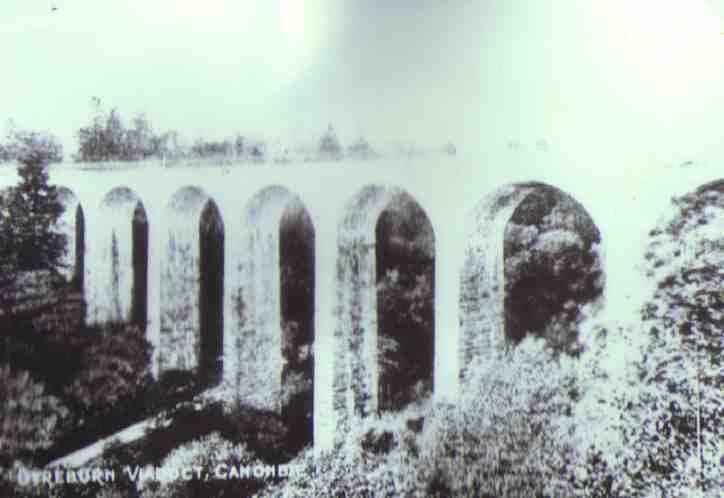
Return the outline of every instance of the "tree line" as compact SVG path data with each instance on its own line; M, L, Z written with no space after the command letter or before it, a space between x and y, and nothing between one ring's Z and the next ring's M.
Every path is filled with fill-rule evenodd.
M115 106L106 112L97 96L90 100L92 109L90 123L79 128L75 133L78 149L72 156L74 162L103 162L136 161L147 159L201 159L214 158L258 161L290 162L296 160L308 161L312 160L375 159L382 155L362 136L347 146L343 146L331 122L315 144L309 147L290 147L277 143L274 152L266 141L236 133L219 140L198 138L189 145L177 130L160 131L155 128L146 114L142 112L137 113L127 120ZM0 163L20 161L24 150L46 148L48 162L61 162L63 158L63 147L58 138L51 133L19 130L14 121L9 119L5 140L0 142ZM456 155L456 147L449 142L441 147L442 154ZM403 150L398 146L397 154L421 154L421 150L413 149Z

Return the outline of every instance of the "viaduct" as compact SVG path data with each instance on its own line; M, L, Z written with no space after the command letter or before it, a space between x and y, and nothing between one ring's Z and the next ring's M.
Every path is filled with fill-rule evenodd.
M556 164L549 156L517 154L501 160L446 157L394 160L220 166L182 165L166 169L159 163L100 165L59 164L50 168L51 182L61 187L72 268L83 279L88 323L133 319L133 313L145 318L147 337L154 347L152 370L156 376L169 369L194 370L200 368L210 314L200 299L200 285L208 285L222 304L214 325L223 332L215 345L223 381L229 383L250 404L277 409L283 367L280 292L280 220L288 206L303 205L314 227L314 447L330 448L356 412L369 413L377 407L377 304L375 263L375 227L380 214L401 196L410 196L426 214L435 237L433 397L438 402L453 402L465 385L465 371L472 361L481 361L503 337L503 240L506 223L529 194L548 189L570 197L583 207L600 231L605 308L624 319L636 313L647 290L640 270L647 234L670 207L670 198L724 177L723 168L658 168L614 175ZM202 251L214 253L224 278L202 283ZM0 187L16 183L15 173L0 172ZM139 236L148 250L142 262L133 247ZM141 273L147 281L139 293Z

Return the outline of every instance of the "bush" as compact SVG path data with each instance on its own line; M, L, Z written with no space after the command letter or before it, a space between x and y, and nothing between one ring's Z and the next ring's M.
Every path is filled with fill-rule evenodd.
M422 497L477 496L505 497L576 496L574 487L576 459L573 412L578 396L576 373L577 360L564 356L556 357L540 339L528 338L511 351L503 352L486 367L478 366L472 370L469 387L457 407L414 405L399 413L367 418L354 424L342 445L316 461L303 454L294 462L305 466L306 471L286 482L264 489L266 495L279 496Z
M91 328L85 331L87 343L80 357L79 371L71 381L65 390L66 395L78 409L81 419L101 419L112 415L116 418L123 414L127 416L138 411L139 401L145 393L151 381L150 370L151 347L145 338L145 333L138 326L121 323L111 323L103 326Z
M165 482L143 481L139 487L145 498L185 498L235 496L250 496L262 487L262 481L252 478L247 478L226 480L217 478L215 471L220 464L225 469L241 466L252 466L262 464L247 448L244 443L234 444L222 437L217 431L178 447L171 452L159 466L170 469L180 469L186 467L200 467L205 474L199 478L196 474L191 481L171 480Z
M203 389L203 383L195 371L177 370L166 370L161 373L157 381L151 385L148 394L148 408L153 413L173 407L180 403L187 402L190 400Z
M426 483L431 496L446 490L451 496L500 496L513 497L552 496L574 496L571 481L575 458L572 433L574 422L571 416L578 396L574 361L564 356L557 358L546 347L543 340L528 338L515 348L495 358L488 367L477 366L473 371L469 390L463 394L458 410L436 409L426 421L421 440L420 480Z
M68 415L68 411L55 396L46 393L44 385L32 379L27 371L14 372L6 364L0 367L0 397L3 401L3 408L0 412L0 466L10 464L14 459L29 460L39 450L48 448L53 444L61 420Z

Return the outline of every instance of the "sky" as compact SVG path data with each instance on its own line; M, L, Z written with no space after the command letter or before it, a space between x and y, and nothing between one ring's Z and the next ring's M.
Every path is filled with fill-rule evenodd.
M628 156L666 162L672 158L699 160L716 150L724 155L724 0L482 0L478 1L388 0L208 0L202 3L173 0L3 0L0 4L0 43L3 65L0 77L0 122L12 118L20 128L48 130L62 138L68 152L76 148L74 132L91 121L91 97L99 97L105 110L116 107L128 124L135 113L145 112L156 130L177 129L189 142L198 137L219 139L237 132L284 144L314 143L331 122L345 144L363 135L373 144L400 141L436 147L452 140L460 150L476 153L515 142L527 147L544 140L552 150L582 158Z

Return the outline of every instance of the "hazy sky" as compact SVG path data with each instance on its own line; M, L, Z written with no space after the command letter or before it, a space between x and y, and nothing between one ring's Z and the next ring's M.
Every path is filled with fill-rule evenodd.
M687 155L718 147L724 140L724 41L723 0L486 0L482 1L298 0L208 0L200 3L177 0L1 0L0 5L0 43L3 69L0 75L0 121L13 117L22 128L47 129L62 137L68 148L75 148L74 131L90 121L92 95L100 98L105 108L117 107L128 123L135 112L145 111L157 130L177 129L191 141L198 136L218 138L238 132L286 142L315 140L331 121L347 144L361 132L373 143L397 139L437 145L451 139L465 151L485 150L514 140L531 146L543 138L554 148L574 154L615 155L614 150L639 155Z

